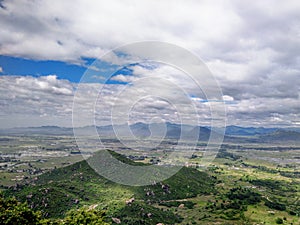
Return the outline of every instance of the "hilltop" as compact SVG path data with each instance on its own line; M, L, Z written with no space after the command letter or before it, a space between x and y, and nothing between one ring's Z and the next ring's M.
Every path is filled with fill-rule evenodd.
M201 172L193 168L183 168L174 176L160 183L141 187L134 187L126 186L114 183L100 176L90 167L86 161L81 161L72 165L54 170L46 173L40 176L26 184L18 186L13 190L9 190L4 194L9 195L14 195L22 202L27 201L30 207L36 210L41 210L46 218L57 218L64 217L67 212L72 209L81 207L85 205L90 206L95 206L100 209L106 211L108 218L122 218L128 224L134 224L138 223L149 224L155 224L161 222L168 224L178 223L181 221L181 217L168 210L164 211L160 209L157 205L165 201L176 201L194 197L200 194L206 195L214 192L215 178L211 177L207 173ZM137 166L142 164L134 162L119 154L112 152L110 153L119 160L125 163ZM126 204L126 201L134 199L136 200L130 204Z

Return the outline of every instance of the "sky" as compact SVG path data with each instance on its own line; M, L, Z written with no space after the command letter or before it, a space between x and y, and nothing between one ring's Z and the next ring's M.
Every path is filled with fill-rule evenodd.
M194 0L176 1L139 1L115 0L111 1L93 0L54 1L38 0L0 0L0 128L52 125L72 127L72 113L74 109L74 97L78 100L75 104L76 110L82 113L83 120L76 125L88 125L91 121L84 116L94 112L95 122L100 125L124 122L161 122L161 121L194 123L196 118L199 124L210 125L212 107L222 101L218 99L207 99L190 78L179 69L163 63L135 62L127 59L127 55L114 53L105 59L101 58L113 50L131 43L150 41L158 41L178 46L199 57L211 72L220 88L225 109L227 125L278 127L300 127L300 4L298 0L277 1L273 0L257 1L241 1L235 0L213 1ZM114 113L118 109L127 113L126 118L122 114ZM158 48L155 57L163 53ZM145 48L140 54L144 54L149 49ZM90 79L81 79L87 74Z

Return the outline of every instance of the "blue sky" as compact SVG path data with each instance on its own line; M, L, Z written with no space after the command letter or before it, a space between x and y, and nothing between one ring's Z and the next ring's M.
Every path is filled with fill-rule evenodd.
M0 56L0 67L3 69L0 75L19 76L29 76L38 77L52 75L56 75L58 79L64 79L69 81L73 83L79 83L81 79L86 72L88 73L87 79L85 79L85 82L94 82L101 83L106 80L92 79L92 74L99 75L99 74L107 79L111 76L115 76L120 74L127 75L131 75L131 70L127 67L122 68L118 68L118 66L113 65L97 60L97 67L100 71L88 69L93 63L96 59L91 58L87 58L83 59L84 63L80 64L73 64L66 62L57 61L51 60L41 61L16 57L4 56ZM109 80L105 83L110 84L125 84L128 82L122 82L114 80Z
M2 71L1 75L22 75L26 76L30 75L31 76L38 77L48 75L57 75L58 79L66 79L70 81L75 83L79 82L82 76L86 70L88 65L90 65L95 59L85 59L85 66L80 65L76 65L64 62L56 61L40 61L28 59L0 55L0 67L2 67Z
M67 62L56 61L52 60L42 61L21 58L17 57L3 56L0 55L0 67L3 69L0 75L19 76L29 76L38 77L52 75L56 75L58 79L64 79L69 81L73 83L79 83L81 79L86 72L88 73L87 79L84 81L101 83L106 80L92 79L93 74L100 74L107 79L111 76L115 76L120 74L127 75L131 75L131 70L127 67L122 68L118 68L118 66L113 65L97 60L97 67L100 71L87 68L91 66L96 59L91 58L87 58L83 59L84 63L80 64L71 64ZM115 80L109 80L105 83L110 84L127 84L127 82L123 82Z

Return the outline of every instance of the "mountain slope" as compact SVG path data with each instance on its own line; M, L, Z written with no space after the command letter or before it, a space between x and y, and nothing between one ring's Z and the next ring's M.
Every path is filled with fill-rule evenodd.
M273 128L255 127L249 127L231 126L227 126L225 132L226 135L233 136L248 136L261 135L271 133L277 130L277 128Z
M103 137L118 138L116 134L121 137L128 137L132 135L136 137L147 138L155 138L157 134L160 138L163 134L166 139L175 139L192 140L196 139L197 134L199 134L198 139L200 141L207 142L212 132L216 138L222 138L222 134L218 134L218 128L216 128L212 131L209 127L184 125L170 123L160 124L153 124L137 123L129 126L127 124L121 125L116 125L98 126L97 129L98 134ZM243 143L273 142L278 143L283 141L286 142L300 142L300 135L299 128L276 128L250 127L228 126L225 128L224 142ZM57 135L64 135L73 136L73 129L54 126L44 126L40 127L19 128L5 129L0 129L0 135ZM94 136L94 128L87 126L89 127L84 127L76 128L76 134L88 135L90 133ZM161 130L165 128L165 133Z
M128 221L139 221L143 224L155 224L159 222L163 222L171 224L180 222L180 218L172 213L157 210L155 204L161 201L176 200L195 196L198 194L206 194L214 192L215 179L203 172L190 168L183 168L174 176L160 183L142 187L134 187L126 186L114 183L100 176L90 167L86 161L82 161L72 165L54 170L39 176L37 180L32 181L27 184L6 192L7 195L15 195L19 200L28 202L31 207L42 211L46 217L63 217L69 209L80 207L84 205L96 205L101 209L106 210L108 217L114 217L123 215L126 211ZM117 153L111 152L112 155L125 163L133 165L141 165L134 162ZM143 209L152 214L151 219L141 214L136 216L136 210ZM132 207L124 203L130 198L134 197L136 202ZM163 185L168 187L167 192ZM162 218L166 218L166 221L161 221ZM135 224L129 222L125 224ZM128 211L133 212L129 215ZM153 195L146 193L155 193Z
M262 142L272 142L277 143L282 142L280 143L287 142L300 142L300 133L295 131L292 131L280 129L272 133L264 135L262 135L259 137Z

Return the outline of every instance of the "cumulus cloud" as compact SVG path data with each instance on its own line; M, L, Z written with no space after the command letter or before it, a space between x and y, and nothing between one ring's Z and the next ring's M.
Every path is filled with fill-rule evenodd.
M64 80L57 80L56 76L52 75L36 78L29 76L24 77L14 76L0 76L0 95L1 119L6 118L6 120L1 123L4 126L12 122L15 118L15 116L20 117L24 116L34 117L52 117L51 120L55 121L55 117L64 117L70 114L71 108L73 89L73 84ZM29 123L32 121L27 121L25 122ZM11 119L7 119L8 116Z
M115 47L132 42L155 40L169 42L186 48L204 60L221 86L228 113L228 124L265 125L273 124L286 125L297 125L299 120L300 80L300 5L298 0L290 0L282 2L271 0L250 2L246 1L226 0L218 3L206 0L200 1L189 0L172 2L166 1L115 1L109 2L100 0L51 1L5 0L0 3L0 54L40 60L58 60L70 63L82 63L85 57L97 58ZM0 105L3 118L7 118L12 115L35 115L51 120L50 115L59 115L63 118L71 113L71 104L76 85L51 75L38 78L30 77L0 77ZM199 94L199 88L188 78L173 68L162 66L152 69L135 64L132 68L132 76L118 74L111 79L122 82L133 82L150 76L156 79L147 81L154 91L157 79L164 80L159 87L160 94L169 96L173 89L167 83L180 87L190 94L197 91L197 95L192 97L201 101L194 101L199 111L207 118L207 103L202 101L206 96ZM123 86L111 85L103 90L102 105L126 104L129 99L123 98L121 103L117 101L113 93L118 93ZM87 114L91 110L92 102L88 104L90 95L101 87L86 83L86 93L79 97L82 102L82 108ZM150 104L148 99L136 106L140 113L147 113L139 109L156 110L152 105L163 106L157 99ZM112 55L107 61L117 65L128 60L121 55ZM102 107L101 115L104 121L109 120L109 113ZM171 116L175 113L171 110L162 114ZM100 72L102 68L95 68L95 73ZM186 114L194 112L186 108ZM104 80L102 76L97 77ZM0 68L0 73L4 71Z
M80 83L80 92L77 91L79 86L66 80L59 80L53 75L38 78L29 76L24 77L14 76L0 76L0 102L1 124L2 128L14 126L54 125L65 126L72 126L73 101L75 97L75 110L80 118L80 123L74 125L79 126L89 125L95 122L98 125L104 125L109 124L113 121L118 124L140 122L150 122L155 118L159 118L164 121L179 123L183 121L186 123L195 123L196 118L201 125L210 125L211 113L211 105L215 103L198 97L190 97L179 91L174 83L162 82L157 86L154 81L151 85L146 79L147 85L138 82L136 86L131 85L85 83ZM268 126L282 125L287 126L295 125L300 115L299 99L291 97L280 98L258 97L239 100L235 100L232 96L224 95L223 98L226 104L228 120L229 124ZM144 78L138 78L143 81Z
M5 7L0 10L1 24L1 54L14 55L40 59L78 60L82 57L97 57L109 49L130 42L149 40L159 40L178 44L195 52L203 58L222 58L238 60L245 60L248 54L241 53L252 50L257 51L273 49L279 54L280 60L291 54L297 57L298 49L293 47L299 42L299 5L297 1L290 0L283 3L275 3L269 0L265 3L255 2L223 1L217 4L211 1L176 1L171 4L167 1L162 1L158 3L150 1L116 1L112 2L91 0L85 1L78 0L70 2L54 1L41 1L37 2L25 0L9 0L1 2ZM243 55L242 59L235 59L239 54ZM72 17L66 10L72 11Z
M132 82L135 78L131 76L120 74L117 75L112 77L111 80L116 81L127 83Z

